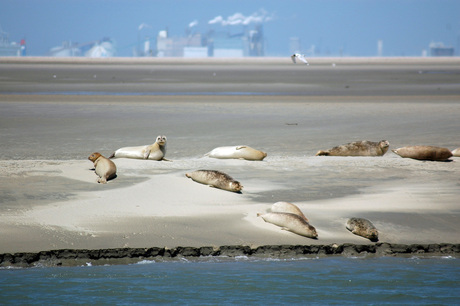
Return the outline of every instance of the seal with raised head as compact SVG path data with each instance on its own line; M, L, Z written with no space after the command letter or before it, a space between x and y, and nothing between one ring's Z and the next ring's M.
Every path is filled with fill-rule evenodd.
M308 222L308 220L299 208L294 204L287 202L281 201L274 203L271 207L271 211L273 212L277 212L292 213L298 215L303 218Z
M420 160L443 161L448 160L453 154L449 149L441 147L431 146L407 146L392 150L396 154L404 158L410 158Z
M452 156L456 157L460 157L460 148L456 148L458 149L454 149L452 152Z
M346 228L354 234L357 235L361 236L370 240L374 242L378 241L378 232L374 225L368 220L363 218L351 218L347 221L346 226Z
M357 141L346 144L345 145L337 146L325 151L321 150L316 153L316 156L383 156L388 150L390 144L387 140L383 140L379 142L365 141Z
M166 136L158 136L154 144L148 145L129 147L124 147L117 150L109 157L112 158L123 158L144 159L155 160L159 161L161 160L165 160L166 148L166 143L167 139Z
M267 155L267 153L255 149L244 145L238 146L232 146L218 147L207 153L205 155L213 158L222 159L243 159L253 161L260 161L264 159Z
M213 187L233 192L241 192L243 186L237 181L227 174L216 170L199 170L188 173L185 173L186 177L191 178L193 181Z
M305 237L316 239L318 235L315 228L311 225L303 218L297 214L281 212L270 212L263 214L257 214L258 218L259 216L266 222L268 222L278 226L283 230L286 230Z
M108 180L112 179L116 177L116 171L117 171L115 163L109 159L103 156L99 153L97 152L93 152L88 158L89 160L93 162L95 169L95 173L99 176L98 183L101 183L106 184Z

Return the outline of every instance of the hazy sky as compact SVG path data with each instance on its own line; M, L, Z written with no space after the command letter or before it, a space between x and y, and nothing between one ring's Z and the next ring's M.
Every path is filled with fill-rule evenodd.
M266 56L289 56L289 37L299 37L303 51L307 52L314 44L317 56L338 56L341 50L344 56L377 56L377 40L383 40L383 56L420 56L423 49L428 50L429 42L440 42L456 48L456 55L460 55L460 0L262 0L87 0L0 0L0 24L4 32L9 33L10 41L19 41L26 38L28 55L45 55L50 48L61 45L64 40L82 43L109 37L116 42L117 56L131 56L139 38L147 36L156 37L158 31L168 28L170 36L183 36L187 27L193 22L192 30L204 33L212 29L238 33L243 31L244 25L238 24L242 19L234 18L229 20L229 16L252 17L249 21L262 17L266 42ZM208 24L212 20L228 21L226 26L221 23ZM231 26L232 19L236 24ZM139 30L141 24L146 25Z

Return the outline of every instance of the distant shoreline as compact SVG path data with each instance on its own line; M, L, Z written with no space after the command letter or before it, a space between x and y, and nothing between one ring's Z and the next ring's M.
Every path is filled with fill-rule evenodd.
M234 245L215 247L211 246L166 248L162 247L130 248L96 249L92 250L84 249L64 249L36 252L5 253L0 255L0 267L21 267L48 266L80 266L89 262L93 265L118 264L126 264L133 263L143 260L192 258L221 256L231 258L239 256L247 256L261 258L275 258L292 259L307 256L324 256L339 255L347 257L364 256L375 256L379 257L416 255L423 256L448 256L460 254L460 244L450 244L446 243L436 244L401 244L381 243L361 245L346 243L345 244L317 245L266 245L255 247L240 245Z
M254 57L232 58L216 58L212 57L206 58L191 58L169 57L160 58L158 57L121 57L99 58L75 57L38 57L32 56L30 57L0 57L0 64L96 64L157 64L180 65L190 65L197 64L201 65L208 64L212 65L219 64L246 64L257 65L278 64L291 63L290 56L282 57ZM456 64L460 64L460 57L312 57L308 59L312 65L318 64L320 65L336 63L337 64L351 64L355 65L364 64L418 64L422 63L427 64L444 64L449 63Z

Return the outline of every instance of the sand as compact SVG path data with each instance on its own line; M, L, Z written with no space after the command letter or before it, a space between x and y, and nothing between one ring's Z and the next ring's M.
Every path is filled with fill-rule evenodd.
M255 62L178 62L171 60L145 62L118 60L81 62L51 61L43 59L0 60L0 253L29 252L66 248L81 249L240 245L252 246L285 244L373 244L369 240L352 234L344 226L349 217L363 217L371 220L378 229L380 242L408 244L417 243L460 243L460 158L454 157L448 162L435 162L404 159L389 151L383 157L316 157L315 152L357 140L389 140L391 149L409 145L433 145L454 149L460 146L458 134L460 113L460 69L457 60L396 59L389 62L382 59L363 60L323 59L306 67L279 60ZM114 159L118 169L118 177L107 184L99 184L88 157L95 150L107 156L120 147L153 143L157 135L166 135L168 140L166 157L172 162L125 159ZM257 214L268 210L277 201L291 201L301 209L318 232L318 240L302 237L265 222ZM241 194L225 191L199 184L185 177L185 173L197 169L221 170L241 182L244 188ZM265 161L221 160L203 156L217 146L248 145L268 153Z

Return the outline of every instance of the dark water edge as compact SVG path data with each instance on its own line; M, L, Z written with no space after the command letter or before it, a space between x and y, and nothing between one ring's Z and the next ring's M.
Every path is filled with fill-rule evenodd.
M60 266L81 266L89 262L93 265L109 265L130 264L145 260L170 260L191 259L205 257L224 257L233 258L241 256L260 258L270 258L293 259L301 257L341 255L347 257L361 257L408 256L412 255L423 256L456 256L460 254L460 244L443 243L439 244L403 244L378 243L362 245L351 244L311 245L267 245L255 247L236 245L214 247L210 246L198 247L187 247L165 248L160 247L140 248L120 248L87 250L89 249L64 249L36 252L5 253L0 255L0 267L14 267L23 268L41 266L45 267Z

